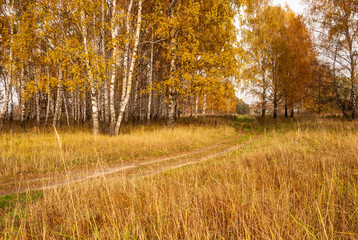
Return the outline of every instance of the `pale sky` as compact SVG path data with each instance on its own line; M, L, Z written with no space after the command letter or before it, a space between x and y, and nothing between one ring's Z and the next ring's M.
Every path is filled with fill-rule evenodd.
M274 6L275 5L281 5L283 8L286 4L287 3L291 9L295 12L299 14L303 14L304 9L305 7L301 0L272 0Z

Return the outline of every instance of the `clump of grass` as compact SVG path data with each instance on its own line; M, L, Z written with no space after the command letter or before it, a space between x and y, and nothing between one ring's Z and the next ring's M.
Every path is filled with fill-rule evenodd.
M19 209L23 217L15 219L12 215L5 215L3 234L3 238L41 238L126 239L151 239L155 238L168 239L356 239L358 231L358 164L357 160L358 144L357 127L355 123L335 123L328 121L296 122L281 129L277 126L269 126L274 130L263 132L258 141L238 151L205 163L170 171L150 177L130 180L124 178L110 179L101 179L44 192L44 198Z

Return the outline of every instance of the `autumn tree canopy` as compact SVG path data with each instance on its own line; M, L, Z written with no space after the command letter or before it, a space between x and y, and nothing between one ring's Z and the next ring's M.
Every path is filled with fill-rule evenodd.
M262 110L262 117L265 117L268 103L272 103L273 107L273 115L276 119L279 104L283 104L285 109L285 115L288 116L288 109L291 108L291 116L293 116L295 107L303 106L306 101L307 89L313 78L310 70L313 62L316 56L310 33L307 28L301 16L296 15L293 11L288 8L285 9L279 6L272 6L263 1L258 3L250 8L246 8L245 14L241 17L242 33L242 38L241 45L243 50L242 57L244 60L243 69L241 72L242 79L246 80L246 86L251 87L251 92L259 98Z
M55 126L90 122L94 134L104 133L118 136L123 122L150 122L154 120L166 120L168 127L173 127L178 117L204 115L208 113L234 113L236 105L236 84L238 80L259 99L262 117L270 111L275 119L280 109L292 117L298 109L312 110L321 113L324 109L333 108L332 102L334 98L344 116L354 119L356 115L358 18L357 14L358 4L356 0L343 1L308 0L310 11L307 18L296 14L288 7L272 6L270 0L66 0L20 1L14 0L0 0L0 131L8 120L18 117L23 128L32 120L39 126L51 123Z
M0 25L0 54L1 84L3 99L0 128L4 127L5 119L11 119L15 106L18 110L23 128L28 120L35 119L38 126L42 123L47 125L50 119L55 127L64 120L69 124L90 121L95 135L101 131L113 135L118 135L123 121L138 120L167 119L169 126L173 126L176 118L182 114L198 115L198 111L204 114L209 111L222 112L235 112L235 95L233 78L237 70L236 30L234 21L240 1L218 0L110 0L59 0L31 1L1 0Z

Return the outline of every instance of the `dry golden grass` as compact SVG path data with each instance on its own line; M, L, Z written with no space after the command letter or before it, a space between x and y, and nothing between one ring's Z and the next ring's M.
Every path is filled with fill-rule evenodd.
M222 125L213 127L211 126L182 125L177 127L173 130L158 126L146 127L139 127L132 129L131 134L124 134L117 137L102 136L94 137L89 131L71 133L70 131L59 132L61 140L63 158L62 158L59 144L54 131L46 132L7 133L0 136L0 180L14 178L21 176L28 175L28 176L61 171L65 169L77 169L81 168L90 169L99 165L103 167L115 164L121 164L146 160L163 156L173 155L184 152L207 146L223 140L236 136L235 130L232 126Z
M45 191L41 197L30 195L12 207L8 207L1 219L2 237L6 239L35 239L39 238L52 239L72 238L77 239L313 239L358 239L358 233L358 124L347 122L334 122L330 120L311 120L275 125L267 125L267 130L260 129L262 133L258 141L230 154L204 163L170 171L145 178L131 179L122 178L110 179L103 178L52 190Z

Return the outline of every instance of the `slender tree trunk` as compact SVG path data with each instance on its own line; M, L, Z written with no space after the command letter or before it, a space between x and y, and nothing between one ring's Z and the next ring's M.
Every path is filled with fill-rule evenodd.
M351 86L352 84L351 89L352 87L351 94L352 110L352 116L351 114L353 121L356 117L356 110L357 106L356 101L357 101L356 94L356 87L353 79Z
M207 100L207 94L205 91L204 95L203 106L203 116L207 115L206 114Z
M56 126L58 121L61 121L62 109L62 102L63 90L62 79L63 75L62 71L62 67L60 64L59 69L58 83L57 90L57 97L56 101L55 112L53 120L53 125Z
M49 125L48 124L48 121L50 109L51 101L51 90L48 82L48 93L47 100L46 109L45 122L45 126Z
M356 96L356 86L355 81L357 76L355 74L355 66L353 58L352 58L351 62L352 60L351 69L352 67L351 74L351 96L352 110L351 117L353 121L356 117L356 110L357 106L356 101L357 101Z
M278 104L277 95L277 91L275 87L274 92L274 98L273 102L274 106L274 116L273 116L275 120L277 117L277 112Z
M13 92L11 89L11 95L10 110L10 115L9 120L12 121L13 121L14 117L14 103L13 96Z
M322 96L321 92L322 82L321 83L322 78L321 74L319 71L318 82L318 111L319 115L321 115L322 109L322 99L320 98L322 98L321 94Z
M110 110L111 114L110 133L111 135L115 135L116 120L115 103L115 79L116 73L117 63L118 48L116 44L115 44L112 51L112 69L110 87ZM128 65L128 56L130 40L129 36L130 30L130 15L132 8L133 4L133 0L130 0L129 5L127 10L126 25L126 44L124 62L124 75L123 79L126 79L122 83L122 98L124 95L124 90L125 82L127 78ZM112 41L114 41L117 36L116 25L115 21L116 9L116 1L113 1L112 12L111 31Z
M151 118L152 96L153 74L153 70L154 52L154 39L153 30L152 28L151 49L150 65L149 82L149 89L148 104L147 121L147 122L149 126L151 122Z
M73 105L74 113L74 122L77 123L79 118L78 116L79 114L79 105L78 90L77 83L74 90L74 107Z
M140 86L139 99L139 110L140 122L142 123L144 119L144 114L145 116L144 112L145 110L143 106L144 99L144 95L141 92L142 88L143 90L142 84L143 86L143 82L141 81L140 80L140 84L141 88Z
M36 87L35 98L36 117L36 126L39 127L40 125L40 116L41 112L40 99L40 93L38 87L38 83L37 79L36 70L35 64L33 64L33 68L32 68L34 80L35 80Z
M108 85L107 83L104 83L104 117L106 126L107 128L110 121L110 113L109 102Z
M63 98L65 110L67 125L70 126L70 121L68 107L68 98L67 100L66 95L67 94L63 93Z
M190 103L191 107L190 112L190 117L194 116L193 115L193 108L194 110L193 106L194 102L193 104L194 101L193 96L190 96Z
M135 84L134 91L133 108L133 120L134 122L138 120L139 118L139 96L140 88L138 78Z
M89 56L87 33L87 27L85 21L85 13L82 9L81 14L82 32L84 48L85 52L85 64L88 71L89 80L90 84L91 98L92 121L92 130L94 135L98 135L99 133L98 109L97 93L95 80L93 74L92 67L90 63Z
M117 62L118 50L117 43L114 43L112 51L112 60L111 69L110 84L109 91L110 89L109 100L110 101L109 105L111 117L110 128L110 132L111 134L114 130L115 123L116 119L115 104L115 88L116 78ZM116 25L116 2L115 0L111 2L113 3L112 8L111 30L111 34L112 42L114 42L117 36Z
M180 102L177 101L176 107L177 111L177 119L180 119L181 111L181 106Z
M2 131L4 127L6 117L7 117L8 112L8 108L10 96L10 81L12 80L8 80L6 84L5 85L5 96L4 105L0 118L0 131Z
M85 89L84 94L84 95L82 107L82 119L83 123L86 123L87 119L87 92Z
M24 95L25 93L24 88L25 90L24 81L24 66L23 66L21 71L20 88L20 96L19 94L20 100L20 119L22 128L24 129L25 127L26 114L25 109L26 111Z
M174 90L172 86L169 87L168 105L168 126L169 128L173 128L174 127L175 117L175 107L174 94Z
M176 87L172 85L170 86L169 87L168 106L168 125L169 129L174 127L175 117L175 104L174 87ZM170 71L170 76L171 80L173 78L173 74L175 70L175 62L176 58L175 51L175 36L173 36L173 33L170 33L170 51L171 56ZM175 0L171 0L170 2L169 17L172 18L174 17L174 6L176 2Z
M45 128L48 124L48 121L50 109L51 101L51 95L50 78L50 73L49 66L48 62L45 66L45 73L47 77L47 100L46 109L45 120L45 124L44 122ZM46 56L48 57L48 46L46 42L46 52L47 52Z
M165 112L164 108L165 100L164 90L162 89L164 88L162 85L161 89L162 87L160 94L159 92L158 100L158 104L159 108L158 111L159 111L158 115L159 119L163 119L165 116Z
M287 95L285 98L285 116L287 119L288 115L288 108Z
M337 50L338 46L337 45L336 50L333 63L333 78L334 88L336 95L336 99L341 110L344 116L349 119L349 117L347 113L344 108L339 91L338 87L338 82L336 76L336 68L337 54Z
M110 121L110 117L109 98L108 87L108 83L106 80L103 84L103 106L104 104L103 111L103 116L105 125L105 129L107 129ZM101 53L104 60L106 56L106 52L105 25L105 10L106 0L102 0L101 11L101 28L102 26L101 33ZM116 34L114 30L115 22L114 23L116 12L116 1L113 1L112 17L111 24L111 36L114 40L116 38ZM112 73L114 76L114 82L113 86L115 84L116 64L117 63L113 63L111 73L111 79L112 77ZM117 47L115 43L115 49L112 50L116 53L112 53L114 57L114 61L117 54ZM107 72L106 75L108 74Z
M198 114L199 100L199 96L198 95L200 94L196 93L195 102L195 118L197 119L198 118Z
M264 88L262 96L262 118L265 118L266 114L266 88Z
M102 123L104 122L103 115L103 106L102 102L103 104L102 98L103 100L102 96L103 92L102 91L102 84L97 84L96 89L97 95L96 93L97 97L98 111L98 117L100 122Z
M124 112L127 106L129 100L132 87L132 80L135 62L136 62L138 46L139 42L141 26L142 16L142 4L143 0L139 0L138 3L138 13L136 31L134 40L134 44L131 61L130 64L128 74L128 78L127 79L123 79L124 86L126 87L126 92L121 101L119 115L118 117L113 135L118 135L119 133L123 117ZM129 61L128 57L127 55L125 63ZM131 0L130 6L131 5L132 5L133 0ZM123 65L126 67L127 65L128 64ZM127 77L127 74L123 77ZM129 17L129 12L127 17Z
M8 109L10 94L13 78L13 45L14 25L14 16L10 16L10 42L9 59L10 63L8 69L8 75L7 80L5 84L5 95L4 104L0 117L0 131L2 131L4 127L5 121L6 116L8 112ZM11 9L14 10L14 0L12 0L11 3Z
M39 128L40 124L40 115L41 113L40 98L38 91L35 96L35 100L36 112L36 124Z
M72 91L71 94L70 99L71 97L71 111L72 123L74 124L76 121L76 106L75 108L76 104L76 98L75 91ZM75 87L76 89L76 86Z
M189 95L187 92L184 106L183 114L184 118L186 115L187 107L189 99Z

